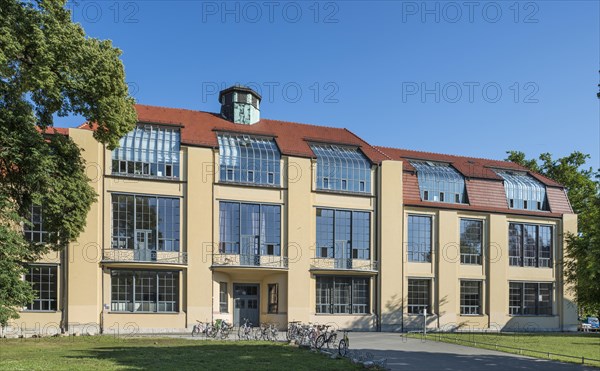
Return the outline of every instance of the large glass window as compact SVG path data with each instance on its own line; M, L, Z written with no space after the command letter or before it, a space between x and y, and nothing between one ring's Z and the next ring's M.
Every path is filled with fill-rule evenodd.
M467 203L464 177L448 163L438 163L427 161L410 161L410 163L417 171L418 182L422 201L430 201L452 203Z
M363 193L371 193L371 165L368 159L356 148L345 147L334 145L318 144L314 144L310 146L317 158L317 170L316 187L320 190L330 190Z
M179 309L179 272L175 271L141 271L111 270L111 311L124 312L177 312Z
M359 259L370 260L370 213L368 212L322 209L317 209L317 218L316 222L317 236L317 247L316 256L322 258L349 259Z
M218 134L220 160L219 161L219 173L221 182L233 182L276 186L280 185L280 153L275 142L272 138L262 138L245 135L227 134Z
M220 243L219 250L221 253L250 255L272 255L281 256L281 209L279 205L248 204L222 201L220 204Z
M133 130L120 139L120 145L112 153L112 174L132 176L171 178L179 178L180 170L180 132L179 128L172 128L161 126L140 124Z
M525 224L509 223L509 264L513 266L538 267L552 267L552 226L544 225L531 225Z
M112 194L112 248L127 249L142 249L166 251L179 251L180 233L180 200L176 198L168 198L149 196Z
M469 281L465 280L460 282L460 311L461 315L477 315L481 314L481 281Z
M28 271L24 279L31 284L36 296L34 300L26 306L26 310L39 311L57 311L57 266L32 265L28 267Z
M430 216L412 215L408 215L408 261L413 262L431 262L432 220Z
M321 314L365 314L369 313L369 278L344 276L316 276L316 313Z
M24 231L25 239L32 242L37 243L42 243L47 242L47 238L48 234L44 229L43 214L43 210L42 206L36 205L32 205L27 219L29 223L24 223Z
M553 283L523 282L510 282L509 287L509 314L514 315L552 315L553 295Z
M505 170L501 171L499 170L495 172L504 179L504 185L508 204L511 209L540 210L548 210L546 195L546 189L544 185L531 176L526 173Z
M460 243L461 263L466 264L481 264L482 258L483 223L481 220L461 219L460 222Z
M428 313L432 312L430 301L431 299L430 295L431 291L431 279L408 279L408 314L422 314L425 309Z

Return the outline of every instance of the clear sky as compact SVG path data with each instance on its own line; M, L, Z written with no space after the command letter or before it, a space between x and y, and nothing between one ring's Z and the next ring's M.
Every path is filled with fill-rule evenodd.
M600 167L600 104L597 97L600 63L600 7L598 1L327 1L321 2L309 1L112 1L71 1L74 21L81 23L89 36L110 40L122 50L128 82L137 103L218 112L217 90L236 83L250 85L262 94L261 116L268 118L348 128L372 144L395 147L489 158L503 159L507 150L522 150L531 157L545 151L561 157L577 150L593 155L590 166ZM63 121L59 126L72 126L81 122Z

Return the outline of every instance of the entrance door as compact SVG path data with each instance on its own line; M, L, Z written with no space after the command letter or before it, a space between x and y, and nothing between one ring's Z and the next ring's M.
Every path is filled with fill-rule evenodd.
M251 322L254 327L259 325L259 284L238 284L234 283L233 299L234 301L234 325L239 326L244 323L244 318L247 318Z
M249 235L241 235L241 246L240 265L260 265L259 244L259 236Z
M134 261L151 261L151 252L148 248L152 230L136 230L136 236L134 248L135 248L134 255Z
M334 253L335 261L335 268L344 269L352 269L352 263L350 247L350 241L343 240L339 240L335 242L335 249Z

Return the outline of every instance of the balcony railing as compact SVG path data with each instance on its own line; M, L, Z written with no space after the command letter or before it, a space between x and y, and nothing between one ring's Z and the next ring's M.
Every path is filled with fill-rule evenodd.
M230 267L249 267L272 268L281 268L288 269L288 258L275 255L238 254L220 253L213 254L212 263L213 266Z
M187 252L167 251L161 251L141 249L137 250L125 249L103 249L103 262L148 262L162 264L172 264L187 265Z
M370 271L375 272L378 270L378 262L369 260L361 259L352 259L330 258L313 258L311 264L311 269L321 269L344 270L366 271Z

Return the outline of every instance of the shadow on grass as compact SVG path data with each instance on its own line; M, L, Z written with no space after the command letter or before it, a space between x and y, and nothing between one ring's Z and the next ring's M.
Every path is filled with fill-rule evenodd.
M257 370L280 370L284 369L305 370L344 370L353 369L353 365L346 360L333 360L322 355L285 345L239 342L190 341L189 346L157 339L141 346L138 341L128 346L125 340L121 346L101 346L78 350L76 355L68 355L67 358L82 359L88 358L107 361L115 367L133 369L188 369Z

